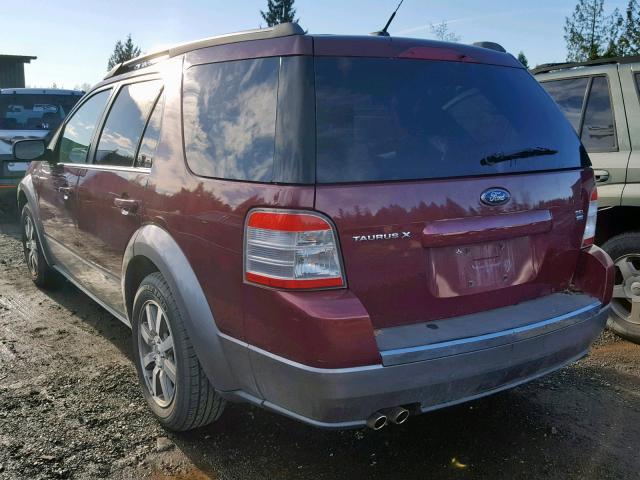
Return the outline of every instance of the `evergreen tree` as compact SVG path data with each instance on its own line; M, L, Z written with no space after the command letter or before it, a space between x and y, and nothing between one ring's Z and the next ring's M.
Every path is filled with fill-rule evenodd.
M108 66L107 70L110 70L120 63L133 59L141 54L141 49L133 43L130 33L124 43L122 41L118 40L115 45L114 50L108 61Z
M442 41L453 42L459 42L461 38L453 32L449 30L448 24L444 21L438 24L431 24L430 27L432 35L437 39Z
M596 59L601 57L617 55L617 45L620 28L620 16L617 10L611 15L607 16L604 12L604 0L579 0L571 18L567 17L565 23L565 38L568 53L567 60L577 62Z
M622 30L618 44L618 55L636 55L640 54L640 6L636 0L629 0L625 14L625 17L620 19L621 29Z
M528 60L523 51L520 51L517 56L518 61L526 68L527 68L528 70L529 66Z
M267 8L266 12L262 11L260 12L262 17L266 21L268 26L271 27L282 23L293 22L299 22L299 19L295 19L296 10L293 8L294 0L268 0Z

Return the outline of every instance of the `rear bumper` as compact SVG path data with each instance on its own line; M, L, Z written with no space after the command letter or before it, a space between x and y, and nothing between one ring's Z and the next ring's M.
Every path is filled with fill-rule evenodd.
M385 364L339 369L323 369L306 366L244 344L248 348L252 367L263 400L248 398L267 408L316 426L332 428L345 428L362 426L373 412L384 408L402 405L424 412L460 403L516 386L552 372L584 356L605 325L609 309L594 298L593 302L576 310L529 324L523 330L509 329L487 335L482 335L411 348L408 352L380 351Z

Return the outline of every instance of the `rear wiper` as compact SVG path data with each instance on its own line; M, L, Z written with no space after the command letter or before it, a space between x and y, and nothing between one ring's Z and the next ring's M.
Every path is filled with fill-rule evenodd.
M536 147L534 148L525 149L508 154L500 152L488 156L480 160L481 165L485 166L489 166L506 161L523 158L550 155L558 154L557 150L550 149L542 147Z

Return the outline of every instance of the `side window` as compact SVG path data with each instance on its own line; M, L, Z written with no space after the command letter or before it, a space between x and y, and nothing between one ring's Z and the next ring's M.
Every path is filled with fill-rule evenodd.
M194 66L188 69L184 76L183 105L184 136L187 162L194 173L201 176L263 182L272 182L273 173L279 57L234 61Z
M589 77L541 82L544 88L556 102L573 127L575 131L579 133L582 112L585 95L589 79Z
M61 163L86 163L91 141L98 122L102 114L110 94L112 90L104 90L90 97L73 115L67 123L61 136L58 153L58 161Z
M594 77L586 107L582 131L581 139L587 151L609 151L617 148L615 133L614 121L610 96L608 82L606 77Z
M145 129L136 160L135 167L152 168L153 160L159 139L161 130L162 117L164 105L164 93L157 101L153 111Z
M95 163L101 165L126 166L132 166L136 149L140 140L151 109L158 96L162 83L158 81L149 81L122 86L110 110L101 133L95 156Z

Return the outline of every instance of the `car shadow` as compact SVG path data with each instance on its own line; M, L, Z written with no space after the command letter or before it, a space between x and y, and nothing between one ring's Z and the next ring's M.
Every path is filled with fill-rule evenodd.
M17 240L21 240L21 231L18 217L17 210L12 208L6 209L0 208L0 233L11 237Z
M55 286L41 290L54 302L80 319L84 325L90 327L94 333L101 336L113 344L129 361L134 362L131 350L131 330L124 324L99 305L74 285L59 275Z
M536 478L545 474L545 468L534 468L538 472L528 477L536 457L544 458L557 450L562 451L563 438L552 438L545 423L543 407L529 401L519 392L508 392L467 404L410 418L404 425L390 425L377 432L365 429L341 431L321 430L256 408L237 405L229 406L219 421L205 428L171 436L179 447L199 469L214 478L221 473L237 472L239 478L351 478L392 478L396 479L425 478ZM242 466L238 466L240 456Z

